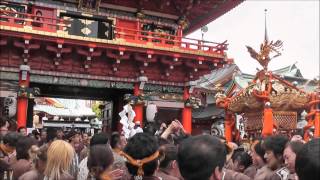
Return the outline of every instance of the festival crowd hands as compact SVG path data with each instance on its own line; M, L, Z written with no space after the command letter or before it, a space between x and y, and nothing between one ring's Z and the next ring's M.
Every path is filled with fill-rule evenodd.
M244 143L226 142L223 137L211 135L202 135L192 136L186 132L179 120L175 119L168 124L162 123L157 130L138 133L128 139L121 133L114 132L110 134L100 132L93 135L75 130L66 132L61 129L49 128L40 132L33 132L27 135L24 131L16 132L8 130L10 125L2 120L0 121L1 131L0 156L0 179L29 180L48 180L52 179L67 180L196 180L248 180L253 179L262 180L277 179L300 180L319 179L319 164L320 138L314 138L306 143L301 136L297 134L289 138L285 136L277 135L257 139Z

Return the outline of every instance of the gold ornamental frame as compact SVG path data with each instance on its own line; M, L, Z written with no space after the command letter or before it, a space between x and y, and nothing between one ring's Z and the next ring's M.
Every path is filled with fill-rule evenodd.
M274 111L273 114L274 126L278 129L276 130L285 131L292 130L296 129L297 123L297 112L291 111ZM244 127L245 131L255 131L262 130L263 124L263 117L264 119L263 111L260 112L244 113L243 117L244 119Z

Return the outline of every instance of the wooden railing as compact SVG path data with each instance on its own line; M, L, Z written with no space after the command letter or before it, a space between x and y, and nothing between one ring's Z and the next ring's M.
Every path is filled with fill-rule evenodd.
M198 40L198 39L187 38L180 36L171 35L171 34L155 32L132 29L131 29L119 27L115 27L115 34L116 38L119 38L124 39L131 42L140 43L152 42L154 45L165 46L176 46L184 49L193 50L197 50L211 52L219 53L223 54L226 49L227 51L227 45L228 47L227 41L226 41L222 43L218 43L207 41Z
M205 41L177 36L166 33L153 32L133 29L129 29L120 27L115 27L113 28L115 36L114 39L124 39L125 41L140 44L144 44L151 43L156 46L169 47L175 47L187 50L201 51L205 52L223 54L226 49L228 45L226 42L220 43ZM40 16L24 13L10 11L4 10L0 10L0 25L22 28L28 26L35 30L51 32L55 32L59 30L65 31L68 26L70 22L64 19L60 18L56 18Z
M31 14L16 12L4 10L0 10L0 25L3 25L15 27L19 27L23 28L24 26L28 26L32 27L32 29L52 32L56 32L58 30L63 30L63 28L68 26L66 25L67 21L63 19L59 18L55 18L42 16L39 16Z

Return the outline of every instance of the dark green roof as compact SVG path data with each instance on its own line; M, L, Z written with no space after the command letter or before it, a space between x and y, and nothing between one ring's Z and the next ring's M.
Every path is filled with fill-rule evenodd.
M296 63L289 66L279 69L273 71L274 74L285 76L292 77L296 77L303 78L303 77L299 68L297 68L296 64Z
M220 83L227 92L233 83L237 85L239 89L247 87L249 82L253 80L255 76L250 74L242 73L239 69L237 65L231 64L219 69L213 71L209 74L202 77L197 81L197 88L205 90L213 90L214 86ZM296 81L298 85L298 87L308 92L314 91L317 87L317 83L313 80L304 79L300 71L295 64L292 65L288 66L273 71L273 73L292 83Z

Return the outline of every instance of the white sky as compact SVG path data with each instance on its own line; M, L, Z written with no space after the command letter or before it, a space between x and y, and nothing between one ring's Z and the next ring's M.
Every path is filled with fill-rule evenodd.
M245 46L248 45L257 50L264 38L264 9L267 9L267 27L269 40L277 40L279 39L283 41L283 47L282 56L273 59L269 65L269 69L274 70L296 63L305 78L313 79L320 74L319 51L319 0L283 0L279 1L273 0L247 0L235 8L208 25L209 31L204 35L204 39L208 41L221 42L228 39L229 47L227 52L229 58L234 58L235 62L240 68L242 72L251 74L255 73L257 67L261 69L260 65L253 59L250 56ZM199 30L187 36L189 37L201 39L201 32Z

